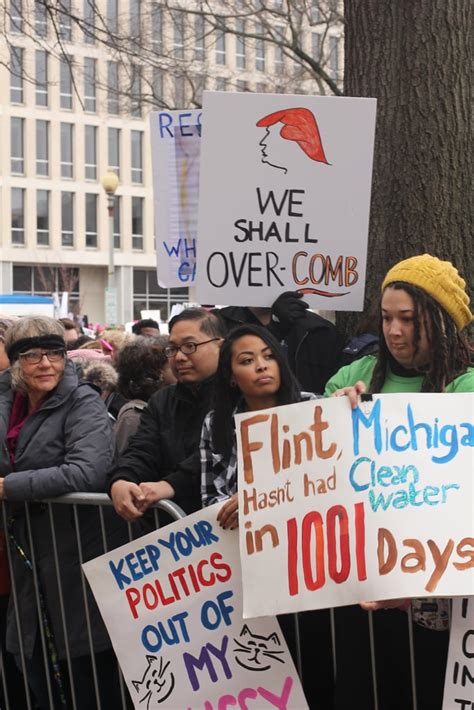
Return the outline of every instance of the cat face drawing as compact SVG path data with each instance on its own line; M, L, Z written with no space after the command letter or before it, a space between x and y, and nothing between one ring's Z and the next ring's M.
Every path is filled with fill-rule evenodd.
M247 625L244 625L241 631L238 639L234 638L236 646L233 650L235 654L235 659L238 664L247 670L256 671L265 671L271 669L273 661L284 663L284 659L278 656L285 654L281 647L281 643L276 631L267 637L255 634L251 631Z
M163 703L173 691L175 684L174 674L168 670L170 662L164 664L162 657L147 655L146 658L148 665L144 673L141 681L132 681L133 686L139 695L138 703L146 703L146 708L154 707L156 703Z

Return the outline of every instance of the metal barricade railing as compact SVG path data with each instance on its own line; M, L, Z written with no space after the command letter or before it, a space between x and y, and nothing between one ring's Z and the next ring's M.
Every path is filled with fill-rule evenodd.
M160 518L166 513L167 522L186 516L181 508L171 501L160 501L151 506L152 523L148 519L148 530L137 529L135 524L126 523L108 509L113 504L107 495L95 493L76 493L33 503L15 504L16 519L21 518L22 538L20 542L16 539L10 516L11 508L0 500L0 528L4 528L11 585L10 615L14 617L18 646L14 661L11 654L4 653L6 630L6 597L1 597L0 618L0 710L17 710L24 707L32 710L37 706L31 689L32 675L25 650L25 602L21 598L22 591L14 571L19 569L31 575L35 610L39 635L39 653L43 668L37 664L34 673L42 687L45 706L50 710L58 708L81 710L77 698L82 688L76 687L74 664L68 629L74 622L68 615L63 586L65 561L61 559L60 548L64 540L57 537L57 512L70 505L71 527L74 531L77 556L75 563L78 568L84 561L84 542L80 519L84 505L98 524L92 534L97 556L117 546L109 544L107 524L113 528L115 539L121 544L160 526ZM46 608L51 605L51 599L45 599L43 590L45 571L38 568L43 564L45 539L51 542L51 559L57 587L57 614L64 643L64 657L61 662L55 655L56 651ZM81 586L84 622L87 630L88 647L95 703L98 710L107 710L113 706L101 697L97 661L98 654L94 644L95 627L91 618L90 592L82 571L75 570ZM114 710L132 708L121 674L115 661L121 703L113 705ZM87 704L87 710L93 710L93 702ZM37 521L38 513L42 516L39 527ZM92 537L89 528L87 538Z
M62 582L63 567L55 527L55 512L58 506L70 506L72 527L76 538L78 551L77 562L78 567L84 560L80 515L80 507L87 506L89 510L97 510L97 526L94 537L100 542L98 555L111 550L107 529L106 510L112 506L111 500L104 494L83 493L67 495L30 504L24 504L24 523L33 579L34 601L38 618L44 614L35 546L34 511L38 505L42 505L42 513L49 527L52 549L52 558L58 593L58 613L64 639L64 658L62 662L62 672L66 675L70 704L62 705L57 699L57 689L51 669L50 651L48 645L48 630L42 623L38 624L42 659L44 667L43 675L50 709L66 707L72 710L83 710L76 701L77 689L75 682L74 660L69 643L68 630L71 620L68 615ZM13 689L18 695L19 689L9 686L8 677L11 670L12 657L8 654L10 669L6 667L7 654L0 654L0 710L17 710L22 707L34 710L35 704L29 681L29 671L24 644L18 587L14 571L13 556L18 554L13 542L7 533L7 546L11 583L11 608L18 631L19 652L15 662L21 670L16 681L23 685L20 692L24 696L23 705L17 705L11 700ZM88 648L96 707L100 710L109 710L112 706L101 700L99 674L96 661L97 652L94 643L94 623L91 618L88 586L82 571L79 576L84 610L84 623L87 630ZM294 636L293 656L300 676L304 683L306 674L317 673L319 669L312 667L304 637L308 635L307 617L295 613L289 634ZM373 696L373 710L381 710L377 673L379 660L380 640L374 630L374 622L377 613L368 612L364 617L368 639L371 692ZM185 513L173 502L164 500L153 505L151 512L153 521L148 530L135 530L132 524L123 522L125 542L152 529L160 527L160 515L166 514L167 522L185 517ZM326 672L336 682L338 666L338 647L336 630L338 609L327 610L329 621L324 636L329 663ZM415 662L412 618L410 610L406 617L408 628L408 642L407 657L409 661L411 680L411 710L417 710ZM114 710L128 710L132 705L117 663L117 681L119 686L120 702L113 705ZM8 534L9 524L6 503L0 501L0 525ZM346 641L352 645L357 654L358 638L351 638ZM1 624L6 620L0 616L0 638L4 644L4 629ZM109 511L116 520L120 520L113 512ZM314 644L320 643L319 638L314 638ZM93 705L89 705L86 710L92 710ZM358 707L356 696L354 707ZM405 621L400 616L400 624Z

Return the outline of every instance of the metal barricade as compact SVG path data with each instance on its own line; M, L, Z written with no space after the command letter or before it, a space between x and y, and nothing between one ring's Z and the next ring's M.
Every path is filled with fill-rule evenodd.
M42 686L44 701L50 709L63 708L78 710L77 696L82 689L75 687L75 660L71 652L68 628L73 622L68 613L64 590L65 562L60 553L64 539L58 536L58 519L63 520L65 510L69 516L77 547L77 556L74 560L83 603L83 615L88 641L88 654L97 710L126 710L132 706L115 657L113 659L117 672L117 682L121 702L112 704L101 695L97 664L98 653L93 640L97 630L91 616L91 594L80 566L85 561L84 548L93 537L97 556L113 549L117 544L110 545L107 528L113 528L115 540L119 539L121 545L159 525L164 513L168 522L186 516L181 508L171 501L159 501L151 507L152 522L148 530L134 529L136 524L125 523L110 509L112 503L107 495L95 493L77 493L35 503L15 504L15 515L21 518L23 536L20 541L15 538L11 506L0 500L0 527L5 531L7 557L11 583L10 606L15 621L18 650L14 657L5 651L6 633L6 596L0 597L0 710L18 710L23 707L33 710L36 706L31 688L32 676L25 648L25 602L22 598L22 589L17 578L18 569L29 575L33 583L35 612L39 634L39 647L34 649L41 659L42 667L39 682ZM44 587L48 585L44 568L40 570L45 558L38 537L38 516L41 516L42 538L51 542L51 559L57 587L57 613L64 642L64 658L58 659L46 606L50 608L51 599L45 599ZM90 524L84 541L84 510L92 523L97 522L91 534Z
M35 538L35 512L38 505L42 506L41 513L49 526L52 548L53 572L57 581L58 597L58 613L64 639L64 654L60 665L67 684L69 701L64 705L58 698L57 682L51 668L51 656L47 625L38 623L43 674L50 709L66 707L77 710L75 679L75 659L69 644L68 626L71 622L68 613L62 585L63 565L59 549L60 545L55 527L55 512L63 508L69 511L77 545L77 567L84 562L84 542L81 530L80 510L85 506L91 511L95 511L96 527L94 535L99 548L97 556L113 549L109 543L106 517L112 504L106 494L72 494L36 503L22 504L30 565L29 572L33 578L34 602L38 618L42 619L44 612ZM0 653L0 710L18 710L23 707L34 710L35 704L29 681L28 659L25 652L20 599L21 590L15 577L13 559L20 552L15 548L16 542L9 533L9 521L6 504L0 501L0 527L6 531L8 559L11 581L11 607L18 631L19 650L16 659L17 670L10 654ZM97 666L97 650L94 644L95 621L91 618L88 585L81 571L79 576L88 644L88 653L96 705L99 710L128 710L132 705L115 659L120 698L120 703L111 705L101 699L99 674ZM292 650L296 666L305 686L309 677L323 672L314 665L308 645L308 631L311 627L311 617L295 613L288 627L294 641ZM357 705L357 696L354 706L364 710L380 710L380 690L377 679L380 656L380 638L374 631L374 622L377 618L371 611L364 617L370 658L368 662L371 675L367 680L372 696L369 708ZM336 628L339 609L327 610L329 621L320 640L315 634L314 644L325 643L325 652L329 660L325 672L330 682L336 684L338 665L343 649L338 648ZM406 656L411 678L411 706L400 710L417 710L415 662L412 619L410 611L405 618L399 616L399 623L408 625L408 646ZM161 516L166 513L167 522L185 517L185 513L172 501L159 501L152 509L154 527L159 529ZM134 525L120 521L126 531L126 542L148 531L134 531ZM5 603L0 610L0 636L3 651L5 639ZM358 638L348 638L347 643L352 645L357 654ZM23 695L22 705L15 704L12 693ZM17 672L13 688L9 678ZM121 521L110 509L113 519ZM352 627L349 623L347 627L349 635Z

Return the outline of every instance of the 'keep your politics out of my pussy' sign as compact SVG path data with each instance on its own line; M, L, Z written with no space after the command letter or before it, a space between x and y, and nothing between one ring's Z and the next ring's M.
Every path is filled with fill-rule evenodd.
M237 531L223 531L217 523L216 516L221 504L216 504L145 536L83 565L83 569L90 584L105 622L135 707L144 710L163 708L167 710L217 710L231 706L265 709L305 710L307 706L298 676L277 621L272 618L243 620L240 564Z

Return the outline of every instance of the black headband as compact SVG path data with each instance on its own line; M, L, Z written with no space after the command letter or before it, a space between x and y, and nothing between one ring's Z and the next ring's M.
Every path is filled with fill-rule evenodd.
M18 359L19 355L33 348L56 349L65 349L66 347L64 339L62 336L52 334L48 335L25 338L19 340L13 343L6 349L7 355L11 363Z

